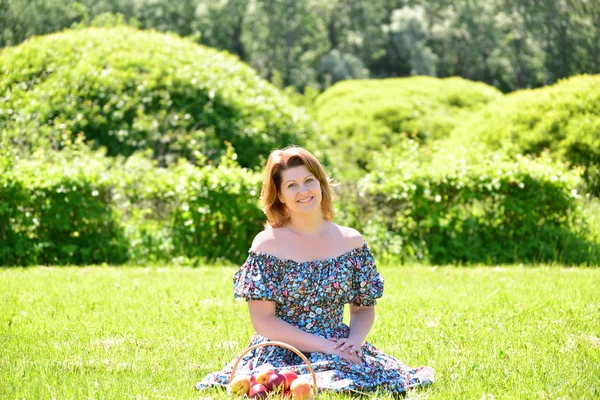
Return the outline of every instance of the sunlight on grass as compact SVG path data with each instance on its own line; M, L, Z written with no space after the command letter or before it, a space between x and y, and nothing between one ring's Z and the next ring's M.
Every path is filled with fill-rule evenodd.
M229 398L218 391L198 392L193 387L206 373L218 370L246 347L253 333L245 303L233 300L232 291L233 267L213 268L50 268L0 269L0 345L0 398L183 398ZM527 268L509 267L456 268L452 267L433 268L417 267L380 267L386 281L386 291L377 308L377 319L368 341L411 366L429 365L436 370L436 383L427 389L409 393L410 398L596 398L600 396L600 270L552 267ZM321 398L341 399L348 396L327 394Z

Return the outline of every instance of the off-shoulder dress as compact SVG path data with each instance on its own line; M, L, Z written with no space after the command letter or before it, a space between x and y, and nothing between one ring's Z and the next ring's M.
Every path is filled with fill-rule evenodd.
M373 256L366 242L362 246L336 257L307 262L298 262L251 250L246 261L234 275L234 296L248 300L265 300L276 302L276 315L283 320L307 332L327 338L343 338L349 336L349 326L343 323L344 305L373 306L383 293L383 278L377 270ZM381 392L403 393L408 389L431 384L434 379L433 369L427 366L412 368L393 357L384 353L369 343L365 343L361 348L363 365L353 364L338 356L317 352L305 353L314 368L319 389L338 391ZM290 369L300 375L309 374L307 367L299 356L289 350L274 346L262 346L248 353L240 363L235 373L249 373L266 362L280 369ZM199 390L211 387L222 387L229 382L235 358L220 371L209 374L195 386ZM266 337L255 334L250 341L250 346L269 341Z

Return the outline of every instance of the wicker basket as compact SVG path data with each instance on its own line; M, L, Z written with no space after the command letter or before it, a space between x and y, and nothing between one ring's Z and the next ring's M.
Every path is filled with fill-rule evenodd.
M292 346L288 344L282 342L272 341L268 341L250 347L245 350L240 356L235 363L232 369L230 381L231 382L234 380L235 372L238 366L238 365L246 354L253 350L261 347L272 346L277 346L285 348L292 351L300 357L306 364L310 372L313 382L314 396L318 395L318 391L316 377L314 370L309 360L299 350Z

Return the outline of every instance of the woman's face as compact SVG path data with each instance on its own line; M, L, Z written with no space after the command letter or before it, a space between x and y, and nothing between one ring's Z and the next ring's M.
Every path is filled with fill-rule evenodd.
M320 206L322 198L321 186L319 180L310 172L306 166L302 165L282 171L282 180L279 197L280 201L286 205L291 215L292 213L304 214L315 212L317 209L320 213Z

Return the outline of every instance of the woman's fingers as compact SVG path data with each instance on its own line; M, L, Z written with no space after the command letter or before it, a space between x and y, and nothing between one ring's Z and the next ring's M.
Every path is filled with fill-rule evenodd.
M350 342L346 342L340 349L343 351L354 348L354 344Z
M355 364L360 364L363 362L361 361L362 353L360 347L351 342L348 338L330 338L330 340L336 343L333 348L338 351L342 357Z
M340 350L339 354L341 357L354 364L362 364L362 360L361 359L356 353L352 354L345 352L341 352Z
M347 338L337 339L335 348L339 348L342 352L343 351L351 350L350 352L352 352L352 350L350 349L357 349L358 347L352 342L348 339Z
M343 352L338 349L333 353L344 359L354 364L358 364L362 362L361 361L355 354L350 354L346 352Z
M350 356L346 354L343 354L342 357L346 359L348 361L354 364L360 364L361 362L362 361L358 358L354 356Z

